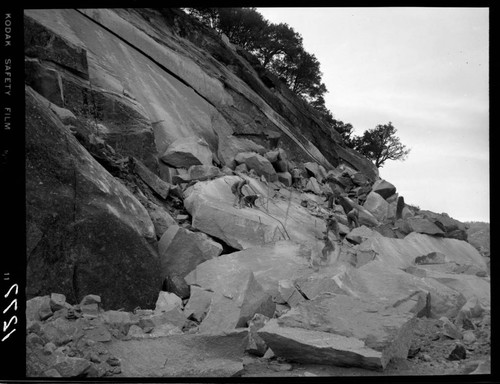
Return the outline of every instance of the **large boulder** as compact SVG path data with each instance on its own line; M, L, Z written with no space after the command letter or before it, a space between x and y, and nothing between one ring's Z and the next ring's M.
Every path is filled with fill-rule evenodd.
M371 348L381 353L380 365L384 368L392 358L406 358L413 338L413 332L416 322L416 314L412 312L413 307L404 302L393 306L388 306L376 300L339 294L327 294L301 303L278 319L278 324L285 327L301 328L330 333L356 339L362 341L366 347ZM270 347L277 353L271 343Z
M155 230L147 211L131 193L102 167L78 142L52 111L47 108L48 102L27 86L25 90L26 112L26 220L29 227L43 229L44 236L39 238L28 257L27 272L27 297L58 292L78 303L86 294L95 293L103 297L103 306L109 308L127 308L154 306L160 282L158 255L152 244L155 240Z
M423 210L419 210L419 215L428 220L432 222L437 226L443 231L445 232L445 237L454 238L461 240L467 241L468 237L466 225L459 221L452 218L445 214L438 214L431 211Z
M205 140L201 138L193 136L180 138L171 143L166 150L161 156L160 159L167 165L178 168L187 168L193 165L212 165L212 153L209 146Z
M451 318L455 316L466 301L465 295L433 279L414 276L399 269L392 267L381 261L372 261L352 273L355 277L353 281L353 291L357 292L366 297L374 297L383 302L388 306L409 305L412 312L420 316L436 318L443 316ZM350 284L343 275L343 281Z
M352 367L353 366L379 370L383 369L382 358L382 353L374 350L366 346L364 342L352 337L346 337L330 333L291 327L284 327L279 325L276 319L271 319L264 327L257 331L257 333L273 351L278 356L284 358L289 361L310 364L323 364Z
M406 222L410 228L411 232L415 232L424 234L443 237L445 233L436 225L429 220L417 217L411 217L406 219Z
M265 157L253 152L244 152L236 155L235 161L240 164L244 163L250 169L254 169L257 175L265 177L267 181L277 181L277 177L276 172L271 163Z
M324 176L320 170L319 166L317 163L313 162L307 162L303 164L307 172L311 177L315 177L321 183L324 177Z
M380 224L376 217L365 208L352 200L346 196L339 196L339 202L343 209L346 215L352 208L357 208L359 212L359 216L358 220L360 225L365 225L369 227L375 227Z
M209 308L206 316L203 320L199 327L199 333L216 334L228 332L240 327L247 327L247 322L252 319L255 314L259 313L268 317L272 317L275 311L276 306L269 292L266 292L262 285L257 282L252 272L246 270L236 274L219 274L218 278L223 279L211 286L214 293L211 299Z
M427 235L415 233L411 233L403 239L399 239L384 237L370 237L358 246L357 253L358 265L368 262L376 258L392 266L399 268L405 268L414 265L415 258L432 252L439 252L445 255L449 260L461 265L474 265L482 270L486 270L486 265L482 257L476 249L466 242L460 240L444 238L439 238Z
M209 238L206 234L198 232L193 232L177 225L171 225L160 239L158 247L161 265L161 270L162 276L174 274L183 277L193 270L198 264L216 257L220 255L223 249L221 245Z
M200 181L209 179L221 176L222 174L219 168L215 166L211 165L193 165L188 169L189 179L192 180L200 180Z
M224 145L219 145L218 152L218 157L227 165L232 168L236 165L234 158L240 153L245 152L255 152L261 155L265 155L266 150L263 146L256 143L255 142L245 138L240 138L232 135L227 137L223 140Z
M258 283L262 285L264 289L274 295L278 293L279 281L286 279L293 279L310 274L309 259L312 251L303 245L289 241L280 241L258 247L254 247L221 256L203 263L185 277L188 284L197 285L205 289L216 290L220 284L224 284L224 280L229 276L241 274L245 271L252 271Z
M388 216L389 203L387 203L383 197L379 194L374 192L370 192L367 196L365 203L364 202L363 207L367 209L378 221L382 222L386 220Z
M317 239L325 229L324 221L308 214L306 209L300 205L300 199L298 194L284 190L283 199L271 199L275 191L260 181L246 176L248 183L243 190L244 194L260 194L261 196L257 202L258 209L245 207L241 209L233 207L234 196L231 192L231 186L242 178L235 176L225 176L210 181L200 182L186 190L184 203L187 210L191 215L193 227L201 231L219 239L234 248L241 249L258 246L270 242L287 239L303 243L312 247L316 245Z
M380 237L383 235L382 234L363 225L360 226L353 229L347 234L346 238L352 242L356 244L360 244L361 243L365 240L372 237Z
M378 194L384 198L385 199L389 198L392 195L396 193L396 187L392 184L386 181L386 180L381 179L376 181L375 182L372 187L372 191Z

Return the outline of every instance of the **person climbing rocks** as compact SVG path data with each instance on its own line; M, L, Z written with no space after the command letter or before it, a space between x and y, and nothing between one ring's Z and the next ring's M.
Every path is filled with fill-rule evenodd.
M333 205L334 203L335 197L334 193L330 192L326 192L326 197L324 201L325 202L327 202L327 208L329 209L333 209Z
M357 208L353 208L353 209L349 211L347 215L349 228L352 229L360 226L358 221L359 215L359 211Z
M335 236L337 242L341 242L340 233L338 222L334 215L332 214L331 214L327 217L326 222L326 231L325 236L328 237L329 230L330 231L332 231Z
M248 181L245 179L235 182L231 187L231 192L235 195L235 199L232 206L236 207L238 202L238 208L242 208L242 202L244 195L242 189L244 186L248 184Z

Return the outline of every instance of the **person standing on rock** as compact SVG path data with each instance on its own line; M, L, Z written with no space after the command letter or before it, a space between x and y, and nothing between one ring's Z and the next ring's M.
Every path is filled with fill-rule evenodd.
M248 184L248 181L245 179L235 182L231 187L231 192L235 195L235 199L233 203L234 208L235 207L237 206L236 204L238 203L238 208L242 208L242 202L244 195L242 189L244 186Z
M334 193L328 191L327 193L326 191L326 200L325 198L324 202L327 202L327 208L329 209L333 209L333 205L334 203L335 197Z
M341 242L340 235L339 225L337 220L334 215L331 214L327 217L326 222L326 231L325 236L328 237L329 230L330 232L331 230L334 234L337 242Z
M359 217L359 213L358 209L354 207L353 209L349 211L347 215L349 228L352 229L358 227L359 227L359 223L358 219Z

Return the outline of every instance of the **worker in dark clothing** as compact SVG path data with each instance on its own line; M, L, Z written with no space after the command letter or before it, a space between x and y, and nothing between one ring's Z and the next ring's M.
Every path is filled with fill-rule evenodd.
M244 179L234 183L231 187L231 192L234 194L235 198L233 205L235 208L237 203L239 208L242 208L242 202L244 195L242 189L244 186L248 184L248 180Z
M324 202L327 202L327 208L332 209L333 209L334 199L335 201L335 195L331 192L326 192L326 200L325 198Z
M335 235L336 241L340 242L341 241L340 237L340 233L339 226L337 219L333 215L329 215L326 220L326 232L325 236L328 237L329 230L330 231L332 231L334 235Z
M359 219L359 212L357 208L354 208L350 211L349 211L347 215L349 228L355 228L359 226L358 217Z

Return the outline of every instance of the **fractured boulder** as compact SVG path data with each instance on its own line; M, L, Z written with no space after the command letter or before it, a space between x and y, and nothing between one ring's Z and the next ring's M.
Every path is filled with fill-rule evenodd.
M158 246L162 271L162 275L165 276L174 273L183 277L193 270L199 264L205 261L213 258L219 256L222 251L222 246L218 243L209 238L206 234L198 232L193 232L177 225L171 225L161 238Z
M276 356L282 357L289 361L303 363L336 365L339 366L355 366L370 369L378 370L383 369L383 364L382 353L367 347L363 341L352 337L347 337L330 333L291 327L284 327L279 325L276 319L271 319L265 326L257 331L258 334L272 350Z
M180 138L171 143L167 149L160 158L167 165L178 168L187 167L194 165L212 165L212 158L213 156L209 146L205 140L199 137L191 136L190 137Z
M272 182L277 180L277 175L275 170L271 163L265 157L253 152L244 152L236 154L235 161L240 164L243 163L250 169L254 169L258 176L264 176L267 180Z
M385 199L386 199L395 194L396 192L396 187L392 184L386 181L386 180L381 179L376 181L375 182L372 187L372 191L379 194L381 196Z
M371 348L381 353L380 365L384 368L392 358L406 358L411 343L416 322L416 314L411 311L412 307L402 305L388 306L376 300L369 298L356 297L340 294L320 295L314 299L300 303L278 319L278 324L285 327L299 328L330 333L356 339L362 341L366 347ZM278 352L270 345L274 352Z
M363 205L369 212L373 214L377 220L382 222L388 218L389 203L379 194L374 192L370 192L367 196L365 203Z

